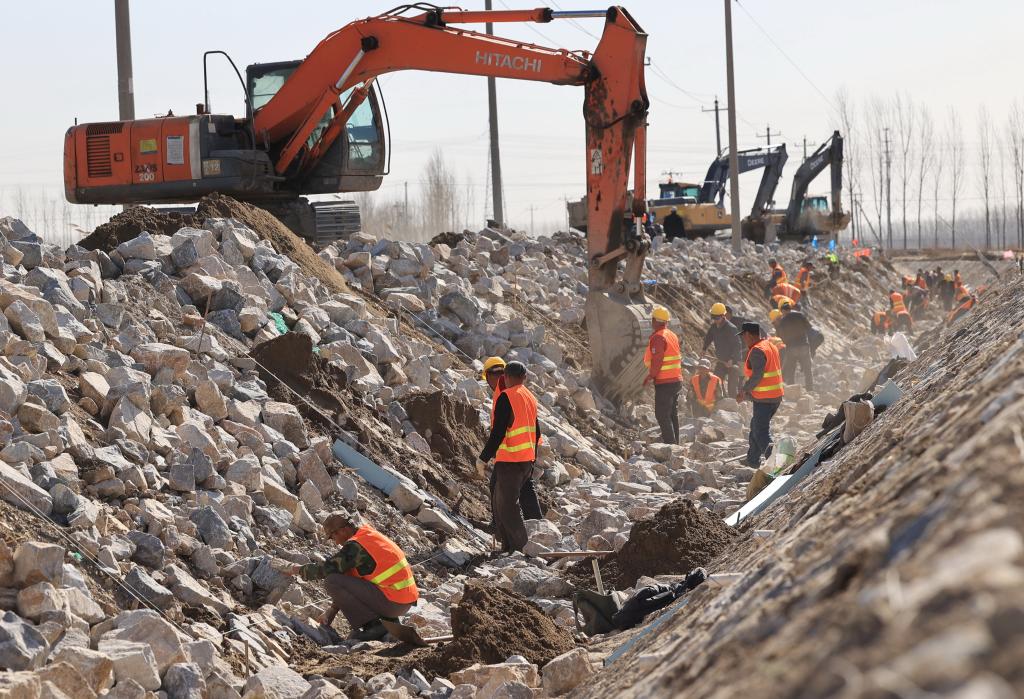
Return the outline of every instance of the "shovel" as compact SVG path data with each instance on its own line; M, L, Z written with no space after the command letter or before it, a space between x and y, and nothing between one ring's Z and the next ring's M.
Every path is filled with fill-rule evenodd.
M421 637L416 628L410 625L399 623L381 619L381 623L390 635L396 638L400 641L419 647L427 647L433 644L442 642L451 641L454 637L450 635L426 638Z

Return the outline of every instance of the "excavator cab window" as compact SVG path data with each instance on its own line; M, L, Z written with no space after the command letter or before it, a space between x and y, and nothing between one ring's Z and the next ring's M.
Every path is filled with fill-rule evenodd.
M803 209L806 210L811 210L825 212L829 212L829 206L827 197L821 196L812 196L814 197L809 197L804 200Z

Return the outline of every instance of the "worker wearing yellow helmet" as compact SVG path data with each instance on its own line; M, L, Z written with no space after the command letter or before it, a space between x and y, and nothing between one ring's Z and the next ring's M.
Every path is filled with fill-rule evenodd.
M484 361L481 378L486 381L492 392L492 400L490 412L490 424L494 424L495 412L499 398L505 389L505 374L506 362L501 357L491 356ZM523 484L520 490L519 502L524 519L540 519L544 516L537 494L534 476L530 476ZM478 476L482 481L486 476L486 466L481 473L481 463L477 463ZM495 484L495 474L492 468L490 480L490 492L493 493Z
M706 332L701 352L705 354L713 343L716 362L713 373L725 380L728 387L729 395L735 395L739 387L739 371L742 349L742 344L737 335L738 329L728 318L728 309L724 303L716 302L710 308L711 324Z
M645 364L648 368L648 374L644 381L644 386L653 382L655 390L655 415L661 430L661 442L669 444L679 444L678 400L683 384L681 347L677 335L667 327L671 317L667 307L655 306L651 314L652 332L644 358Z

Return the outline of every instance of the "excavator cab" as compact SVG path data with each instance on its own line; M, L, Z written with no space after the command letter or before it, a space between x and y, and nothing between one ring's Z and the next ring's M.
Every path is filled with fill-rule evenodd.
M378 91L379 85L374 82L367 97L356 109L346 123L342 136L334 143L325 156L309 173L298 181L301 194L318 194L378 190L387 169L387 141L386 118ZM246 69L246 86L249 99L249 120L274 97L302 61L295 60L249 65ZM340 95L340 101L325 114L306 141L310 147L318 141L340 107L348 98L350 90Z

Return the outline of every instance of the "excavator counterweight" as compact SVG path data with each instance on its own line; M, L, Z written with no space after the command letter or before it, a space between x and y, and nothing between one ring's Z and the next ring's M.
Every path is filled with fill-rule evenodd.
M311 210L302 195L377 190L386 169L384 121L376 90L376 78L388 72L411 70L498 77L583 87L586 149L583 155L587 187L589 289L586 310L593 360L593 379L608 399L627 400L640 392L643 374L642 354L650 331L640 277L650 242L640 225L645 212L646 122L649 106L644 79L644 56L647 36L624 8L615 6L599 11L556 11L545 8L517 11L465 11L419 3L350 23L325 37L304 60L249 66L245 86L247 113L243 118L209 113L209 104L200 104L196 115L76 125L65 135L65 193L70 202L96 204L185 202L215 191L267 208L310 239L310 223L330 216ZM604 18L603 34L593 52L549 48L464 29L458 25L511 22L545 22L585 17ZM631 165L634 172L633 197L626 196Z

